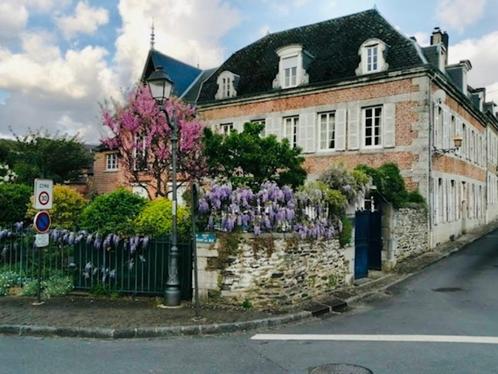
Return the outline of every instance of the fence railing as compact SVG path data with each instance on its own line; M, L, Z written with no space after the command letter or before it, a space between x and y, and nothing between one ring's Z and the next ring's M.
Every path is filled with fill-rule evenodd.
M92 245L83 240L73 245L65 245L58 243L52 243L47 247L41 250L34 246L34 238L32 234L22 233L0 241L0 268L14 271L19 274L24 281L35 279L38 275L39 265L41 264L42 279L54 274L61 274L73 277L75 290L94 290L98 288L121 293L152 295L162 295L164 291L168 274L168 255L171 245L169 237L162 237L151 239L145 247L132 252L124 245L124 241L111 249L97 249ZM187 300L192 298L192 248L191 243L180 243L178 247L179 251L179 271L182 299Z

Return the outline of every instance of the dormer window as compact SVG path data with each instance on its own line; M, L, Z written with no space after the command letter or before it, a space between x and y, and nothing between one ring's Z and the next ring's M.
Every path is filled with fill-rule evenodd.
M279 49L276 52L280 58L279 63L279 71L273 82L273 88L280 88L284 89L298 86L309 83L309 78L306 70L309 64L312 60L313 56L303 49L302 45L295 44L289 45Z
M239 76L229 71L223 71L218 77L217 82L218 86L218 90L215 96L215 99L224 99L238 96L237 95L236 87L238 83Z
M369 39L360 46L359 53L361 60L356 72L357 75L361 75L375 73L387 70L389 65L386 62L384 57L386 48L386 44L382 41L378 39Z

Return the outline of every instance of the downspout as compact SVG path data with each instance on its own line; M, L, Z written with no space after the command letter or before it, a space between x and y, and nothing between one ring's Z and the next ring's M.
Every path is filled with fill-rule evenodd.
M432 249L433 245L433 214L432 214L434 207L434 184L432 178L432 152L434 139L433 134L433 112L434 112L432 96L432 89L434 77L430 76L429 81L428 96L429 120L428 122L429 126L428 133L429 131L428 158L428 173L427 177L428 189L428 199L429 205L427 210L428 234L429 248Z

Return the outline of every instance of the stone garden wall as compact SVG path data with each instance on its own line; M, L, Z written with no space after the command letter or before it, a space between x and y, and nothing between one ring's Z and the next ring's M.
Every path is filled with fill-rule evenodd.
M220 296L227 302L240 305L244 303L258 308L267 309L285 308L321 296L325 296L327 292L352 281L353 248L341 249L337 240L319 241L310 242L299 240L294 236L262 236L256 238L252 236L238 236L230 234L218 238L217 242L210 246L204 245L199 248L200 280L202 296Z
M403 208L396 210L390 208L384 209L383 222L383 235L384 249L387 253L383 258L387 259L384 264L387 268L392 267L398 262L411 256L423 253L429 250L427 212L424 207L413 206L415 207Z

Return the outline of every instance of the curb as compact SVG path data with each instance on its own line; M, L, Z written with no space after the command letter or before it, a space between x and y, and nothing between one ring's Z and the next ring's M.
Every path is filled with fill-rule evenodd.
M68 337L110 339L150 338L180 336L190 336L216 334L230 333L259 328L279 326L287 323L300 321L312 317L312 313L305 311L277 317L230 323L226 323L197 325L154 327L113 329L107 328L84 328L62 327L27 325L0 325L0 334L7 335L30 336L57 337Z

